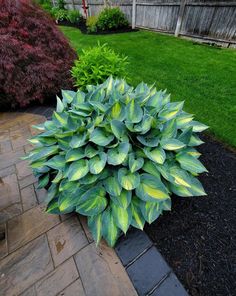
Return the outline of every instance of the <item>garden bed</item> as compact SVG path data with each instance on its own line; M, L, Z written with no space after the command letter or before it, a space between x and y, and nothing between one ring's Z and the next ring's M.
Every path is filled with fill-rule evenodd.
M188 198L173 197L173 204L172 211L165 214L150 226L146 226L146 232L155 243L157 247L173 269L179 278L188 290L191 296L213 296L233 295L236 289L235 276L235 269L233 269L233 260L235 252L236 201L235 197L236 191L235 183L236 177L236 154L208 136L204 136L205 145L200 146L199 150L203 154L202 161L210 172L200 177L200 179L208 195L204 197Z

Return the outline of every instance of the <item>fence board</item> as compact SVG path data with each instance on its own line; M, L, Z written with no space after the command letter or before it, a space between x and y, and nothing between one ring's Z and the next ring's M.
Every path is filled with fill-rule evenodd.
M182 23L179 29L180 35L191 36L195 36L199 38L208 38L214 40L236 43L236 0L222 0L218 1L214 0L186 0L183 14ZM136 26L151 29L174 33L176 28L178 18L180 11L181 0L136 0ZM127 17L130 23L132 23L132 4L133 0L110 0L110 3L115 6L119 6ZM88 0L87 2L89 7L90 15L96 15L103 9L104 5L103 0ZM82 10L82 0L73 0L76 9ZM73 9L72 0L65 0L69 9Z

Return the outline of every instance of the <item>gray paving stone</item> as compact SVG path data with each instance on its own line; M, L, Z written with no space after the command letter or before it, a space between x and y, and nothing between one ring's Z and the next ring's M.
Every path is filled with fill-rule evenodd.
M75 282L68 286L68 287L58 294L58 296L86 296L83 288L82 283L80 279L77 279Z
M14 203L14 204L0 211L0 223L2 223L6 222L11 219L21 214L22 212L22 206L20 202L16 203Z
M54 270L43 278L38 282L36 283L35 287L37 296L54 296L56 295L68 286L78 278L79 276L75 263L73 259L74 258L71 258L59 266Z
M127 269L128 274L140 296L146 295L151 289L155 287L155 285L159 283L162 278L170 271L170 267L166 263L161 255L154 246L145 253L139 258L131 265Z
M127 274L125 274L123 267L115 254L114 250L106 246L105 244L101 242L100 247L96 248L94 244L90 244L84 248L75 255L75 259L85 291L87 296L128 296L137 296L136 292L130 283Z
M20 149L16 150L18 151L3 153L5 154L0 154L0 169L4 169L8 167L21 161L21 159L20 158L26 154L22 148Z
M84 232L76 216L73 216L58 225L52 229L48 231L47 236L48 234L48 239L52 254L53 259L56 266L63 262L88 244L88 242Z
M8 254L7 245L7 237L6 224L4 223L2 224L0 224L0 259L4 257Z
M161 284L151 295L152 296L188 296L188 294L184 288L175 275L176 274L171 273L168 278L164 280Z
M45 213L43 208L40 206L31 209L25 212L21 215L14 218L8 221L8 238L9 250L10 252L20 247L47 231L60 222L58 215L52 215Z
M118 255L124 266L125 266L143 252L143 251L152 246L152 242L146 234L146 233L140 230L133 228L131 228L128 232L126 236L122 236L119 240L115 249Z
M54 269L47 241L46 236L41 236L6 257L0 261L0 295L14 296L18 295L34 284L34 283Z
M22 296L36 296L35 286L34 285L32 286L26 290L21 294L19 295Z
M1 178L0 179L0 197L1 195L0 202L0 210L1 210L10 206L16 203L20 202L20 193L19 191L17 179L15 174L12 174L5 177Z
M21 180L26 177L32 174L32 170L29 166L29 162L25 160L22 161L16 164L16 168L18 179Z
M31 185L26 187L21 190L21 194L23 210L25 211L30 209L37 205L38 204L33 185Z
M31 175L29 175L20 180L19 183L20 189L21 189L30 185L34 184L37 180L32 173Z
M0 178L2 178L13 174L17 171L16 170L14 165L7 167L1 170L0 171Z

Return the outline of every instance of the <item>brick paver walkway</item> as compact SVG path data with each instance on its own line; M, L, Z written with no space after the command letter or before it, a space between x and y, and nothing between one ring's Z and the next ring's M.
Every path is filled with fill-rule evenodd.
M0 117L0 295L9 296L13 295L44 296L62 295L67 296L109 296L130 296L137 295L125 270L113 250L103 242L97 249L86 226L85 220L74 215L67 215L57 216L44 213L44 206L43 202L45 191L36 189L36 180L26 162L19 159L32 148L26 141L36 132L30 126L44 121L45 117L39 115L23 113L2 113Z

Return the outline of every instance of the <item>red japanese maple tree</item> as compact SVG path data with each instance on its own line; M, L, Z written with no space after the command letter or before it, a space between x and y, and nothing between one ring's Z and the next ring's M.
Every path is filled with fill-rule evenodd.
M32 101L36 100L43 102L46 98L54 96L62 89L67 89L72 87L72 82L70 70L76 57L76 53L70 46L67 40L47 14L38 6L31 1L27 0L0 0L0 110L11 107L22 106L26 106Z

